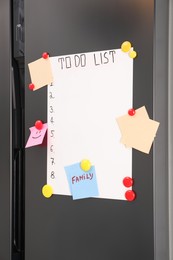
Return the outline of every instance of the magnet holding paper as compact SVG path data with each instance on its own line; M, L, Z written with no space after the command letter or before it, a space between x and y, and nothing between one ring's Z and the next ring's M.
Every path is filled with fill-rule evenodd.
M42 54L42 58L47 59L49 58L49 53L45 52Z
M123 182L124 186L128 188L133 186L134 182L134 180L130 177L125 177L123 180Z
M41 130L43 127L43 122L41 120L37 120L35 123L35 127L39 130Z
M89 171L91 167L91 162L89 160L85 159L81 161L80 166L83 171Z
M132 108L128 110L128 114L131 116L134 116L136 112L135 109Z
M121 50L124 52L129 52L131 48L131 43L128 41L124 41L126 42L123 42L121 46Z
M126 190L125 197L128 201L134 201L136 199L136 195L134 191L132 190L128 190L127 192Z
M42 189L42 193L44 197L49 198L53 195L53 190L51 186L49 185L44 185Z
M29 85L29 89L32 90L34 90L35 86L33 83L30 83Z
M137 52L133 50L129 52L129 57L133 59L137 57Z

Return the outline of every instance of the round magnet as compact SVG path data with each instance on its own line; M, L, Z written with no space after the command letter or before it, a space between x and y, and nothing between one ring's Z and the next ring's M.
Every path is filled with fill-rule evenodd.
M91 162L89 160L85 159L81 161L80 166L83 171L89 171L91 167Z
M133 59L137 57L137 52L133 50L129 52L129 57Z
M136 112L135 109L132 108L128 110L128 114L131 116L134 116Z
M33 83L30 83L29 85L29 89L32 90L34 90L35 86Z
M123 180L123 182L124 186L128 188L133 186L134 182L134 180L130 177L125 177Z
M132 190L127 190L125 194L125 198L129 201L131 201L135 200L136 196L135 192Z
M45 51L42 55L42 58L46 59L49 58L49 54L46 52Z
M126 42L123 42L121 46L121 50L124 52L129 52L131 48L131 43L128 41L124 41Z
M35 123L35 127L39 130L41 130L43 127L43 122L41 120L37 120Z
M42 189L42 193L44 197L49 198L53 195L53 190L51 186L49 185L44 185Z

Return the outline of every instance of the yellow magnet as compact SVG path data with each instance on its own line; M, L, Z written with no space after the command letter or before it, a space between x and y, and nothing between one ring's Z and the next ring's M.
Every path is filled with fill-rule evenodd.
M129 57L134 59L135 57L136 59L137 53L137 52L133 50L129 52Z
M89 171L91 167L91 162L89 160L85 159L81 161L80 166L83 171Z
M42 193L44 197L49 198L53 195L53 190L51 186L49 185L44 185L42 189Z
M123 42L121 46L121 50L124 52L126 52L130 51L131 47L131 43L128 41L124 41L126 42Z

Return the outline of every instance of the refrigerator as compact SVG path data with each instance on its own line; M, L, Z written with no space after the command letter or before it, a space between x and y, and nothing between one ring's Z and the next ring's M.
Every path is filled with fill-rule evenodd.
M127 260L171 260L172 225L170 208L171 202L171 184L170 169L171 147L170 143L171 129L169 123L170 115L170 97L168 72L170 68L169 58L170 52L169 19L172 15L169 1L157 0L72 0L41 0L1 0L0 5L0 96L0 108L1 122L0 135L1 139L0 152L1 157L0 170L0 203L1 207L0 222L0 260L34 260L38 259L47 260L68 259L81 260ZM149 154L141 153L135 149L132 150L132 174L136 199L130 202L125 200L100 198L95 197L75 200L70 196L54 194L49 200L43 196L42 189L47 182L48 166L48 144L29 147L25 147L30 134L30 129L38 119L45 123L48 119L49 108L48 103L49 90L48 85L34 92L28 88L31 81L28 64L42 57L42 53L47 52L50 57L68 57L76 54L101 52L107 50L119 49L122 43L127 40L133 43L138 55L133 64L133 93L132 102L134 109L146 105L149 116L160 123L158 132Z

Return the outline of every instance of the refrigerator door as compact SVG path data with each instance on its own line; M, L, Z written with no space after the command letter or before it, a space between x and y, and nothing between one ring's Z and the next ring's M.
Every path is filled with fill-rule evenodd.
M0 259L10 260L11 243L10 226L11 220L10 216L11 210L10 212L11 200L10 202L11 194L11 178L10 174L11 160L10 154L11 124L11 120L10 105L11 101L10 92L10 67L11 63L10 58L10 1L2 0L0 3L0 33L1 37L0 42L0 116L1 120L0 135L0 156L1 154L0 163L0 204L1 208L0 219Z
M25 223L25 260L49 259L54 260L60 259L85 260L98 260L112 259L125 260L129 259L138 260L154 260L154 218L153 175L153 149L148 156L133 149L133 177L135 181L135 190L137 194L137 199L131 203L119 200L89 199L74 201L68 196L55 195L50 199L44 198L41 191L46 182L47 176L47 148L42 146L37 146L26 149L26 177L25 212L26 216ZM47 121L47 87L42 88L36 91L29 91L28 86L31 81L27 64L41 57L42 53L46 51L52 56L63 55L119 48L122 42L129 39L134 45L140 56L135 60L134 67L133 98L133 106L137 108L145 105L151 118L153 114L153 69L154 23L155 17L154 0L132 0L128 1L120 0L48 0L25 0L25 59L26 72L25 83L26 87L25 100L26 142L29 135L29 128L38 120ZM164 251L164 259L167 260L167 256Z
M23 100L24 96L23 92L24 78L24 71L23 54L18 56L14 46L17 42L16 33L12 25L16 25L13 19L19 1L1 1L0 6L0 33L1 37L0 44L0 111L1 121L0 136L1 140L0 151L1 156L0 165L0 203L1 207L0 228L0 259L9 260L19 260L23 259L24 239L24 177L24 151L23 147L24 139L23 135L24 133L24 104Z

